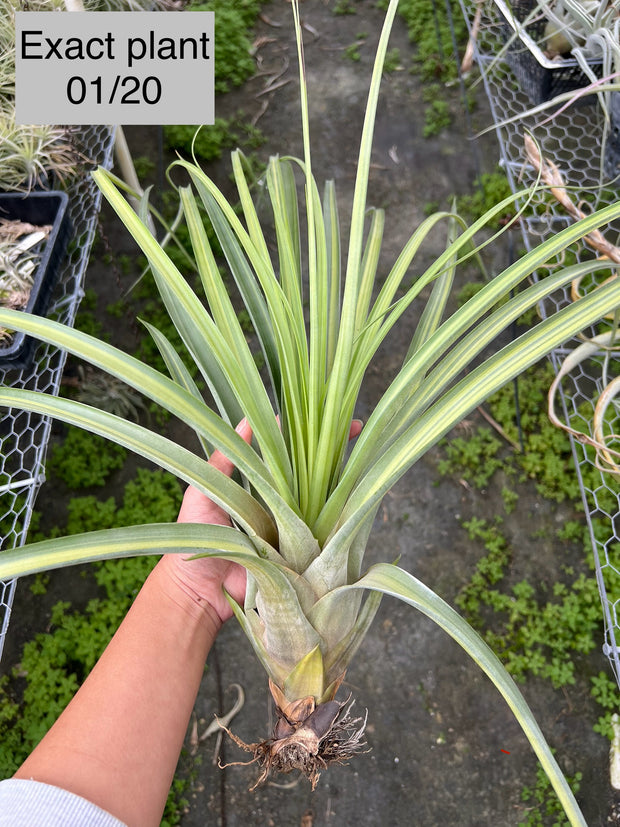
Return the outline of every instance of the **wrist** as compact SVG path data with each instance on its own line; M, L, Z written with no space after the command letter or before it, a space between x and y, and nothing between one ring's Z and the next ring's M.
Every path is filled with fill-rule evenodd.
M156 580L163 593L164 597L197 622L205 624L212 631L214 638L223 625L223 620L211 601L203 594L193 587L190 579L182 577L179 571L178 561L174 560L174 555L169 554L163 556L149 576Z

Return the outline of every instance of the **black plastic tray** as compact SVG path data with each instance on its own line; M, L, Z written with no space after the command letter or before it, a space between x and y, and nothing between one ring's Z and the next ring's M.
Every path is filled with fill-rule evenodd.
M614 187L620 188L620 92L613 92L610 96L610 129L605 151L605 171L607 176L614 181Z
M504 40L508 45L506 57L522 89L528 96L532 103L536 105L552 99L561 93L575 91L589 85L591 81L576 60L569 55L551 61L541 50L540 45L544 39L546 19L536 13L536 0L494 0L503 15L504 23L501 28ZM602 62L598 60L587 61L595 75L602 77ZM578 99L580 105L590 104L596 100L595 95L586 95ZM515 37L516 23L520 24L522 36L517 30Z
M68 214L68 195L61 191L36 191L25 194L19 193L0 193L0 217L20 220L38 226L51 225L52 228L43 248L39 253L40 257L34 277L30 296L24 312L40 315L44 315L48 309L53 287L65 254L71 233L71 225ZM35 340L23 333L16 332L5 348L0 345L0 369L23 369L30 366L34 353Z

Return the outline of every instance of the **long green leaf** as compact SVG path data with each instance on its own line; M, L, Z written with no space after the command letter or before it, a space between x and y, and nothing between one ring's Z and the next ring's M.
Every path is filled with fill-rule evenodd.
M299 211L294 176L291 164L286 160L272 159L267 169L266 177L272 208L276 233L280 281L290 309L292 323L298 331L304 331L301 337L305 339L305 326L303 308L302 275L299 236Z
M4 551L0 555L0 580L6 580L45 571L102 560L169 553L184 553L189 557L204 549L217 549L221 555L241 563L253 571L267 561L260 560L248 537L232 527L192 523L154 524L115 528L47 540Z
M161 435L137 424L94 407L68 399L17 388L0 387L0 406L13 407L55 417L65 422L98 434L125 447L177 476L197 488L219 505L258 543L262 540L261 546L265 554L279 558L265 543L277 545L277 535L273 521L256 500L238 484L192 452Z
M203 401L202 395L191 375L175 348L164 334L148 322L141 320L151 336L159 351L173 380L188 391L199 401ZM198 438L206 456L210 456L213 448L202 435L198 434ZM235 422L239 422L243 418L243 414L239 411L240 415L236 418Z
M326 361L326 375L332 372L340 319L341 266L340 228L335 186L332 180L325 183L323 205L324 221L326 236L326 248L328 252L325 278L326 278L328 298L328 319L326 331L327 348Z
M355 323L355 336L359 334L365 326L375 284L375 280L383 237L385 222L385 214L383 209L371 209L371 221L367 236L365 249L361 265L361 273Z
M261 256L265 259L269 258L267 243L265 239L258 215L254 206L244 170L245 155L238 149L230 154L231 156L233 175L239 196L241 206L251 240L255 248L259 251Z
M441 322L452 288L456 266L456 251L446 269L441 272L435 281L429 298L425 306L404 360L404 364L409 360L440 326ZM447 243L448 249L454 249L456 237L456 222L453 216L449 219Z
M524 732L554 788L570 822L575 827L588 827L579 807L530 709L518 688L499 659L467 622L439 596L412 575L396 566L381 563L373 566L352 588L368 588L397 598L417 608L430 618L459 643L491 680L507 702Z

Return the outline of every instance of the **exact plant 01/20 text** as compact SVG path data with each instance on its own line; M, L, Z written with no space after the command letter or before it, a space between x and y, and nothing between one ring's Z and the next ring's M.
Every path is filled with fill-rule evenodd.
M96 36L85 39L79 37L59 38L43 37L43 30L23 30L22 34L21 47L21 57L25 60L114 60L118 57L115 51L116 39L110 31L103 37ZM139 61L146 60L210 60L209 48L210 38L204 31L197 37L184 36L177 39L169 37L158 37L152 29L146 37L127 37L124 52L129 69Z

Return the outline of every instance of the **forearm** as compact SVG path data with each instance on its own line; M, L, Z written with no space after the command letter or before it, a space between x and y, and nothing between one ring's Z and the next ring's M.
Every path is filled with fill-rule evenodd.
M203 672L206 657L221 624L207 602L201 603L177 587L167 573L165 557L150 575L125 619L100 660L60 718L15 775L19 778L31 778L61 787L88 799L133 827L158 827Z

